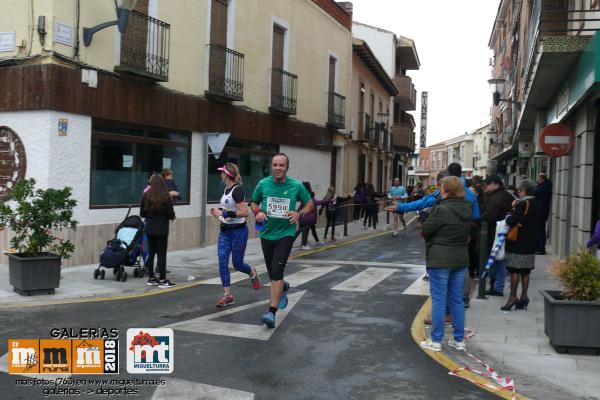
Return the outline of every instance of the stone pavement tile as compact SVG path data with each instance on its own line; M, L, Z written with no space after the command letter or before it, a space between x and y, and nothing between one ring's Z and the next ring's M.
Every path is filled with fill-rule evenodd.
M523 335L515 335L509 334L506 339L507 344L520 344L535 347L537 351L539 346L543 345L547 341L544 337L538 336L536 332L535 332L530 335L525 334Z
M476 332L474 339L477 343L485 342L502 343L506 343L507 337L508 336L504 333L490 333L483 331L478 331L480 332Z
M598 385L600 385L600 356L589 356L585 358L581 357L576 357L576 363L579 370L593 372L597 373L598 379L596 383ZM600 395L600 389L597 393Z
M598 383L587 383L587 381L584 385L584 389L588 397L588 400L600 400L600 384Z

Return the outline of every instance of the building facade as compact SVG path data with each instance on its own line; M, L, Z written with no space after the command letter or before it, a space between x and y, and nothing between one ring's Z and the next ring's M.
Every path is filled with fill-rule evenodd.
M476 130L472 133L473 139L473 175L483 177L487 177L487 168L489 156L490 141L488 135L490 126L489 124Z
M597 1L565 2L538 0L527 2L504 0L500 3L488 46L495 52L492 61L492 76L502 84L497 87L500 99L492 108L491 128L493 132L489 166L503 176L508 184L516 184L524 178L534 179L543 171L553 182L553 195L548 230L552 251L562 257L584 246L600 215L600 143L597 139L600 117L597 100L600 96L596 82L600 81L598 36L600 7ZM565 155L551 156L545 151L541 141L544 130L548 125L559 123L560 133L572 147ZM531 153L519 152L519 148L526 145L536 149Z
M286 152L291 159L290 174L300 180L310 180L318 196L342 177L343 156L337 155L336 138L348 131L347 111L353 55L350 14L332 0L181 0L176 7L164 0L137 0L122 34L114 25L93 33L93 27L116 18L115 1L73 2L34 0L30 2L10 2L0 16L0 79L3 89L0 104L0 141L23 151L20 166L2 164L0 192L7 200L13 176L35 177L41 187L73 187L78 204L74 213L80 228L68 234L77 246L69 265L97 262L98 253L132 204L134 214L149 173L171 168L183 197L176 205L177 220L172 224L169 250L194 247L216 238L219 223L207 216L210 203L218 200L223 190L215 169L228 160L239 164L247 196L257 181L270 173L269 157L278 152ZM231 134L223 150L209 156L209 138L223 132ZM7 249L10 232L0 232L0 244Z

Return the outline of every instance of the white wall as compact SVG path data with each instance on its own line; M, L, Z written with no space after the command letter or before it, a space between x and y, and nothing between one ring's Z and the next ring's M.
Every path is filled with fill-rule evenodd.
M300 181L306 181L310 182L312 188L315 193L317 198L321 198L325 195L330 183L331 159L331 153L328 151L322 151L281 145L279 150L289 156L290 162L290 168L288 172L289 176Z
M27 161L26 178L35 178L41 188L51 187L58 188L69 186L73 188L73 196L78 202L74 216L81 226L121 222L127 212L125 208L93 210L89 208L90 195L91 141L91 117L67 113L43 110L39 111L0 112L0 125L8 126L16 132L24 143ZM176 206L175 210L178 217L200 216L200 195L202 163L201 135L195 132L192 136L191 183L190 191L191 205ZM58 118L68 118L68 136L57 136ZM134 208L131 213L139 213L139 208Z
M353 23L352 30L353 37L365 40L389 76L393 78L395 74L395 46L393 33L382 31L376 28L370 27L355 23Z

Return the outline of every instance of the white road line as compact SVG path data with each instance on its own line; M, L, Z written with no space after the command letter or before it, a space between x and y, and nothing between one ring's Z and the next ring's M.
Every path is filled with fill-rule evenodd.
M404 290L403 294L410 295L430 295L429 285L429 281L425 281L421 278L426 274L424 274L416 279L408 288Z
M166 381L165 385L157 387L151 400L191 399L196 400L254 400L254 394L249 392L242 391L216 386L210 385L169 377Z
M230 282L233 284L244 280L248 280L249 278L247 274L237 271L230 274ZM200 282L201 284L214 285L222 285L220 277L210 279ZM267 272L266 265L260 265L255 267L258 274L262 274Z
M276 328L272 329L259 325L213 321L216 319L262 305L268 305L269 299L234 308L224 311L163 326L165 328L170 328L189 332L210 334L268 341L286 317L306 292L307 291L301 291L288 295L288 306L283 310L277 311ZM256 319L260 323L260 312L257 312Z
M45 380L60 378L66 378L71 376L71 374L13 374L16 376L24 376L33 377L41 379L47 379ZM0 372L8 373L8 352L0 358Z
M297 287L310 281L318 278L341 267L340 265L335 265L327 267L307 267L307 268L284 277L285 281L289 283L291 287ZM265 284L265 286L270 286L270 282Z
M343 282L332 288L332 290L347 291L365 292L385 279L397 270L385 268L376 268L370 267L355 275Z
M293 263L318 264L352 265L367 266L379 267L396 268L415 268L424 269L427 267L423 264L396 263L377 262L369 261L363 261L355 260L357 261L337 260L324 260L305 259L301 260L291 260L287 262Z

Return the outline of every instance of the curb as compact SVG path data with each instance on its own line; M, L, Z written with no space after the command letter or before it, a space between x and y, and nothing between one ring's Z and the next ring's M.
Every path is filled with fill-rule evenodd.
M431 300L430 296L417 313L411 327L411 334L417 346L426 354L449 371L453 371L462 367L458 364L442 351L438 352L422 349L419 345L421 341L427 339L423 320L431 313ZM501 398L508 400L518 399L519 400L530 400L529 398L518 394L513 398L512 392L510 393L502 390L491 381L485 379L479 375L469 371L464 371L460 374L463 375L465 380L472 382L475 385ZM497 386L497 390L492 388Z

